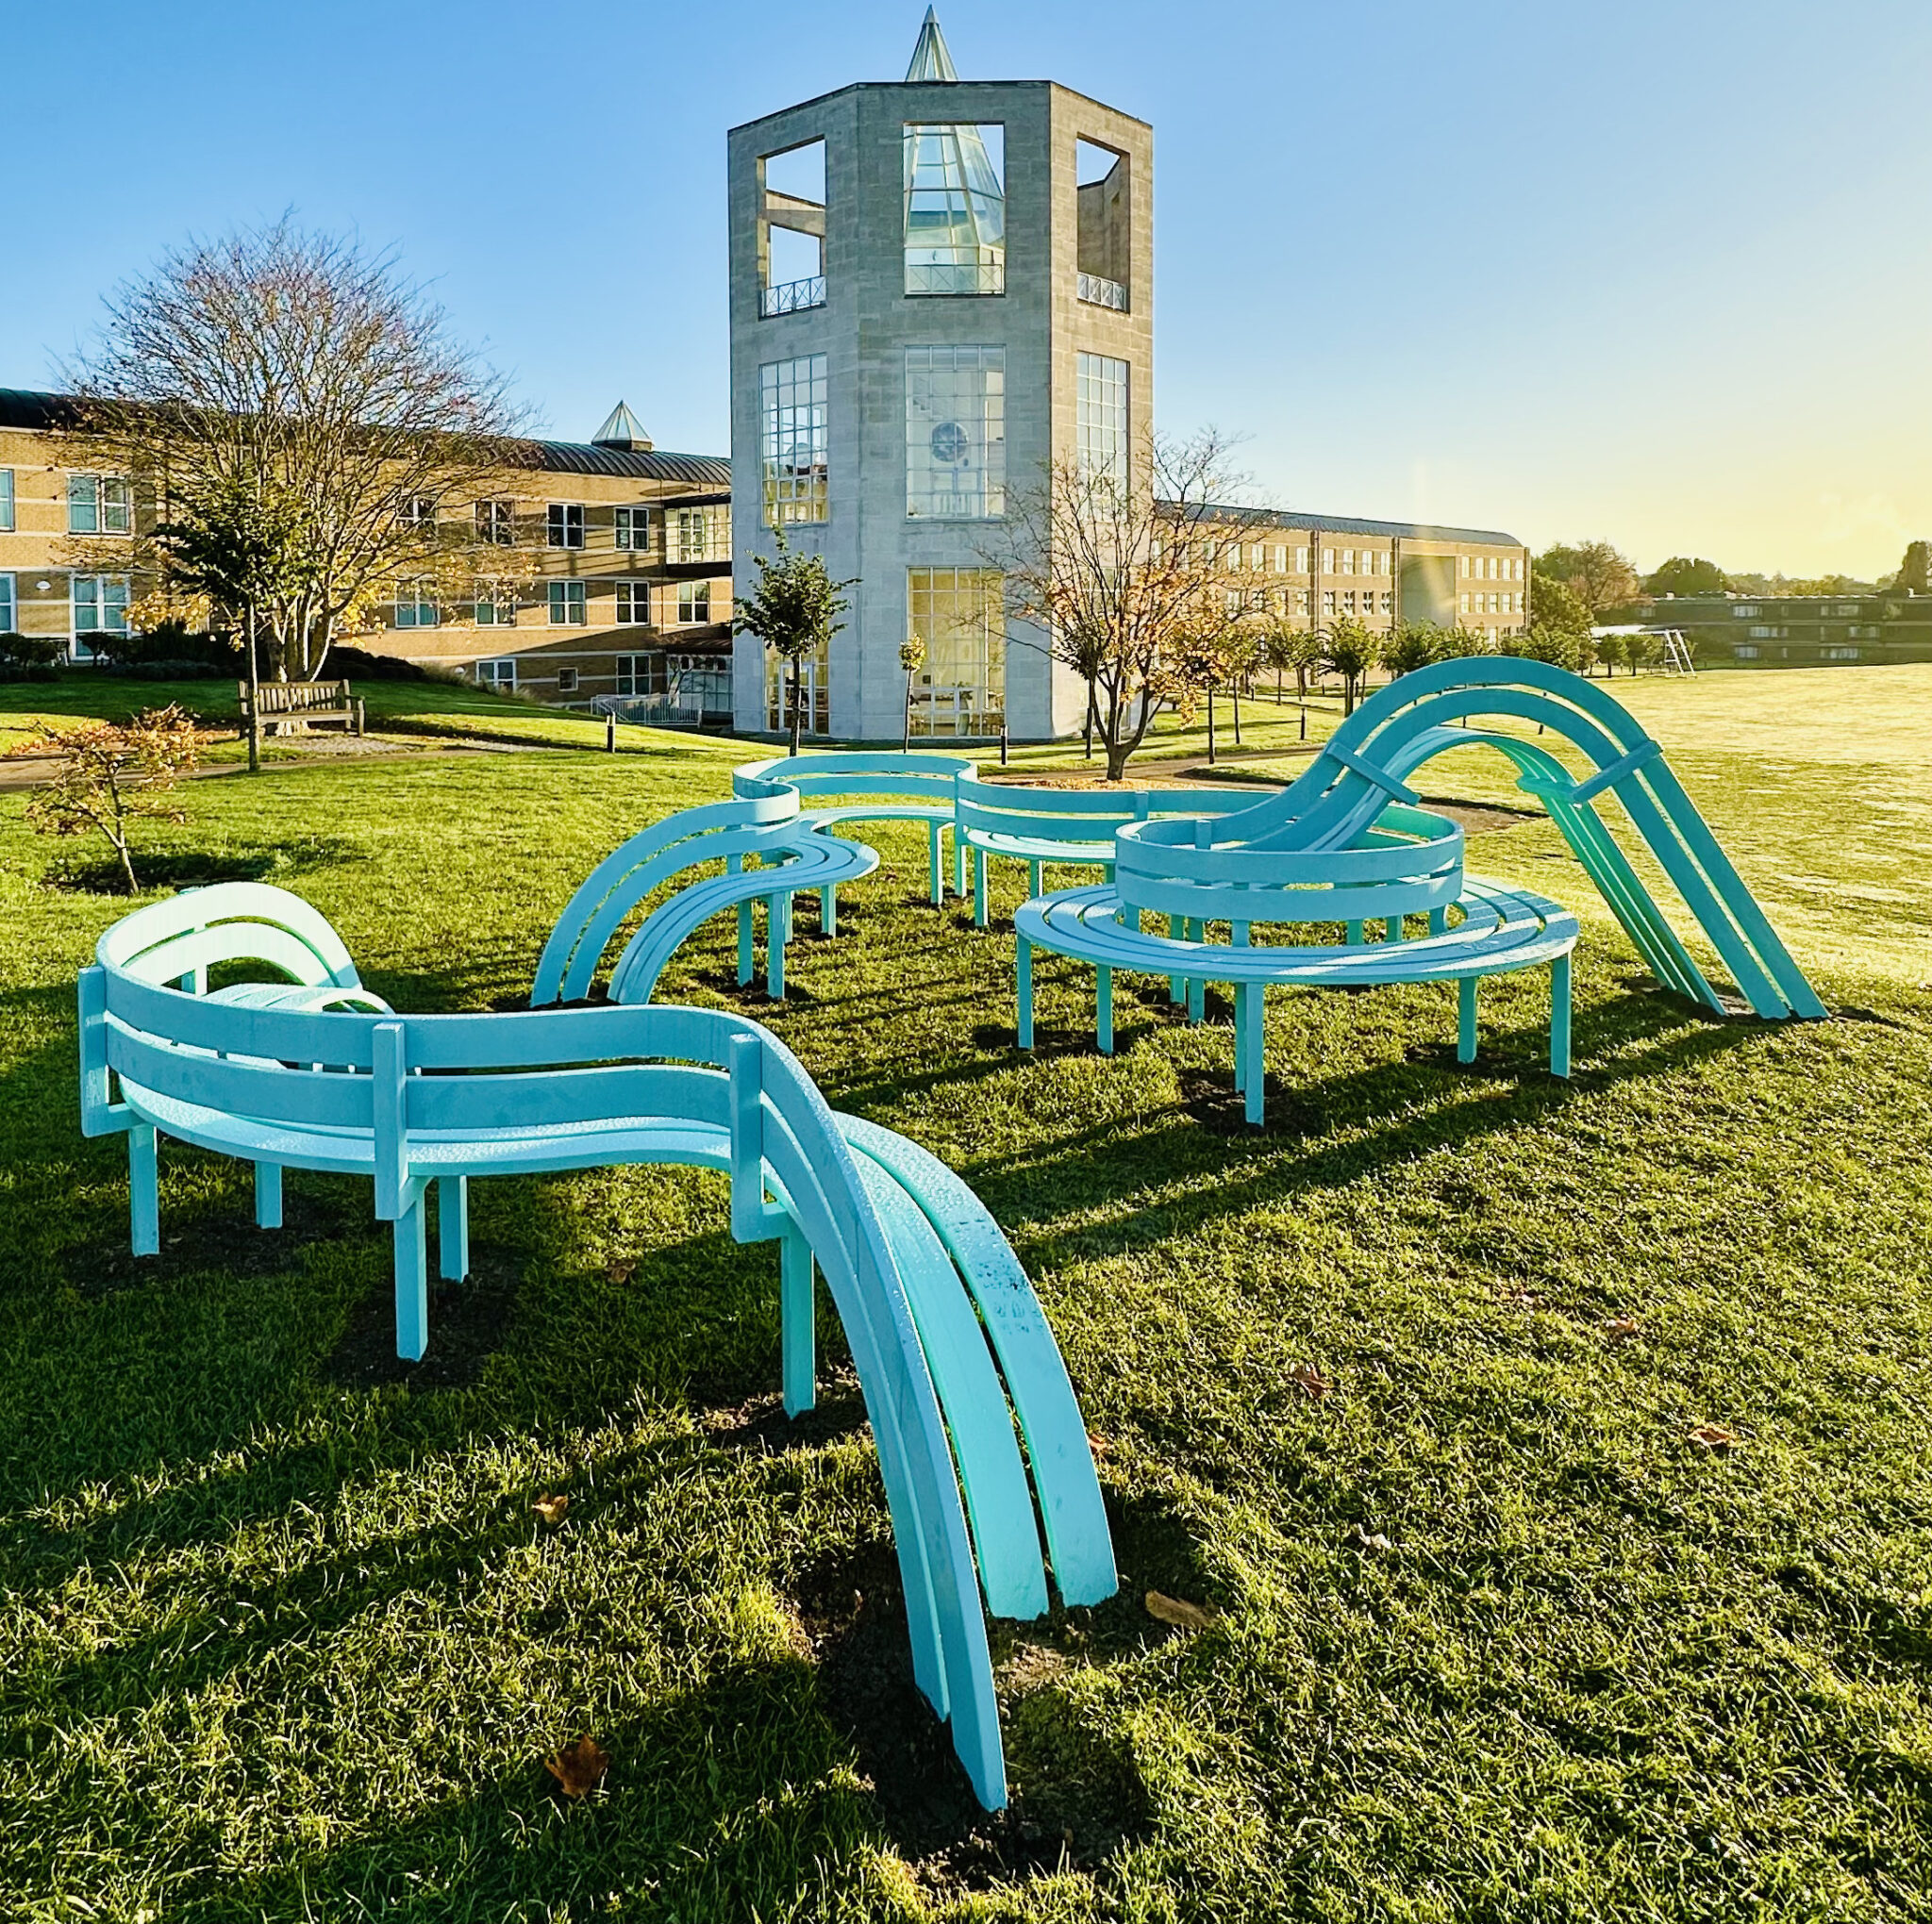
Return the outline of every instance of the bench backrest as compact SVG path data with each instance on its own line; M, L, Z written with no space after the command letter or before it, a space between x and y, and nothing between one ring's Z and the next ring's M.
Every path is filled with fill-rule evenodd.
M1421 808L1391 804L1374 825L1343 849L1280 849L1236 841L1213 842L1216 824L1203 819L1128 825L1116 840L1116 886L1124 909L1243 924L1255 922L1341 922L1444 910L1463 892L1464 835L1450 818ZM1223 821L1218 828L1232 837L1239 823Z
M298 713L306 710L349 708L353 700L350 682L346 681L326 683L257 683L257 694L259 713ZM238 681L238 693L245 712L249 700L249 684Z
M976 765L967 758L941 754L870 752L858 751L788 756L741 766L734 773L734 792L743 797L766 792L777 787L789 787L802 796L867 795L890 796L951 810L956 777L972 774Z
M1124 826L1172 817L1219 817L1249 808L1271 794L1245 788L1132 789L1058 788L988 781L974 774L960 776L956 784L958 829L1040 841L1077 844L1108 843Z

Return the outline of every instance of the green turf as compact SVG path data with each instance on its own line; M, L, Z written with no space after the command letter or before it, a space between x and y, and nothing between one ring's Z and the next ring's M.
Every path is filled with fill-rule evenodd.
M0 804L0 1916L46 1920L773 1918L1870 1919L1931 1916L1932 1354L1932 1041L1919 867L1932 798L1932 668L1624 685L1842 1020L1803 1027L1713 1021L1648 989L1615 926L1591 913L1579 953L1575 1081L1544 1077L1541 982L1492 985L1479 1065L1458 1070L1446 987L1278 999L1269 1024L1270 1128L1240 1125L1225 1006L1190 1031L1155 990L1121 996L1119 1057L1091 1053L1091 979L1043 963L1037 1058L1011 1052L1010 935L925 907L920 833L889 836L881 872L844 899L838 943L801 939L777 1027L836 1103L925 1142L974 1183L1034 1275L1096 1437L1127 1587L1116 1603L994 1632L1016 1805L1009 1822L962 1828L945 1750L906 1707L875 1461L829 1334L826 1412L793 1433L776 1414L775 1255L731 1243L721 1179L649 1169L477 1185L475 1283L434 1311L428 1363L387 1368L389 1245L363 1184L291 1174L287 1230L253 1231L245 1169L164 1147L161 1256L128 1258L122 1147L77 1136L71 1011L73 975L122 903L44 880L73 851L28 836L17 793ZM194 786L188 826L149 835L157 876L259 875L301 891L337 922L375 987L411 1009L514 1004L570 887L617 838L674 807L724 792L732 750L665 740L650 757L529 752L284 768ZM1472 867L1591 906L1558 838L1538 821L1472 840ZM613 1756L608 1787L580 1806L553 1800L540 1760L586 1730ZM688 953L666 992L737 1006L722 928ZM1139 1605L1150 1586L1223 1613L1198 1636L1166 1631ZM1470 794L1508 797L1494 761L1429 771ZM1720 1454L1689 1440L1707 1421L1743 1439ZM551 1490L573 1500L554 1531L529 1506Z

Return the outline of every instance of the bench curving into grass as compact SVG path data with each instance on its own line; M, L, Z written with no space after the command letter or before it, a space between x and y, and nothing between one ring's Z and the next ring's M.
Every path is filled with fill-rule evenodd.
M134 912L107 930L79 983L82 1131L127 1136L135 1252L158 1251L158 1143L163 1136L255 1163L258 1223L278 1227L284 1168L373 1177L377 1218L392 1221L398 1353L420 1358L427 1344L426 1208L434 1186L441 1272L456 1281L468 1271L467 1184L476 1178L628 1163L690 1164L728 1173L734 1236L779 1243L782 1375L787 1411L808 1408L814 1396L813 1267L824 1276L846 1333L875 1435L906 1595L916 1681L942 1719L982 1803L1002 1806L1006 1779L979 1590L998 1616L1036 1617L1048 1608L1048 1570L1066 1603L1098 1602L1117 1587L1108 1531L1083 1423L1060 1356L1030 1285L996 1225L963 1181L902 1136L831 1110L791 1053L757 1022L718 1011L642 1005L487 1014L398 1015L362 987L347 950L325 920L293 895L262 884L232 884L184 893ZM266 967L286 979L209 987L209 972Z

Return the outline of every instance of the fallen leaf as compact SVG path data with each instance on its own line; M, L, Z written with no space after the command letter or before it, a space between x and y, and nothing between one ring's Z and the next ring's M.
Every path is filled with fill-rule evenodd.
M554 1526L560 1524L567 1515L571 1501L567 1495L556 1494L546 1494L539 1498L532 1505L534 1512L547 1524Z
M1690 1439L1704 1449L1714 1451L1726 1450L1737 1446L1740 1440L1737 1434L1724 1426L1712 1423L1701 1423L1693 1426L1689 1432Z
M605 1273L608 1280L620 1285L628 1282L634 1274L637 1266L634 1260L621 1260L609 1263L606 1268Z
M1291 1372L1291 1380L1312 1399L1319 1400L1328 1394L1333 1387L1332 1382L1324 1377L1315 1366L1305 1362Z
M1208 1629L1217 1620L1219 1613L1208 1607L1170 1597L1152 1589L1145 1593L1144 1606L1150 1616L1169 1625L1185 1630L1197 1631Z
M1365 1550L1391 1551L1393 1547L1389 1537L1381 1533L1367 1533L1358 1522L1354 1527L1354 1540L1357 1548Z
M610 1757L586 1733L580 1736L575 1745L560 1750L556 1757L544 1759L544 1768L557 1780L566 1797L581 1798L599 1785L609 1766Z
M1601 1327L1602 1333L1607 1341L1613 1344L1635 1339L1641 1335L1640 1327L1633 1318L1622 1317L1604 1322Z
M1089 1439L1091 1452L1096 1463L1103 1462L1113 1453L1114 1446L1110 1438L1101 1434L1090 1434Z

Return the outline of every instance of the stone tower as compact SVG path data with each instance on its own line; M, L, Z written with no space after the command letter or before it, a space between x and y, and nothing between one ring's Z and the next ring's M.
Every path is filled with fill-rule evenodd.
M876 740L899 737L907 687L899 649L912 633L926 644L912 711L914 736L937 742L998 735L1035 739L1078 727L1084 696L1078 678L1053 664L1038 633L1005 620L996 563L1009 496L1039 485L1054 461L1134 462L1152 411L1152 138L1147 124L1048 81L961 82L929 9L904 82L855 84L734 129L728 139L734 556L741 584L780 526L792 548L822 555L835 579L857 578L844 628L808 674L808 731ZM734 667L736 722L742 730L779 727L774 674L753 639L740 635Z

